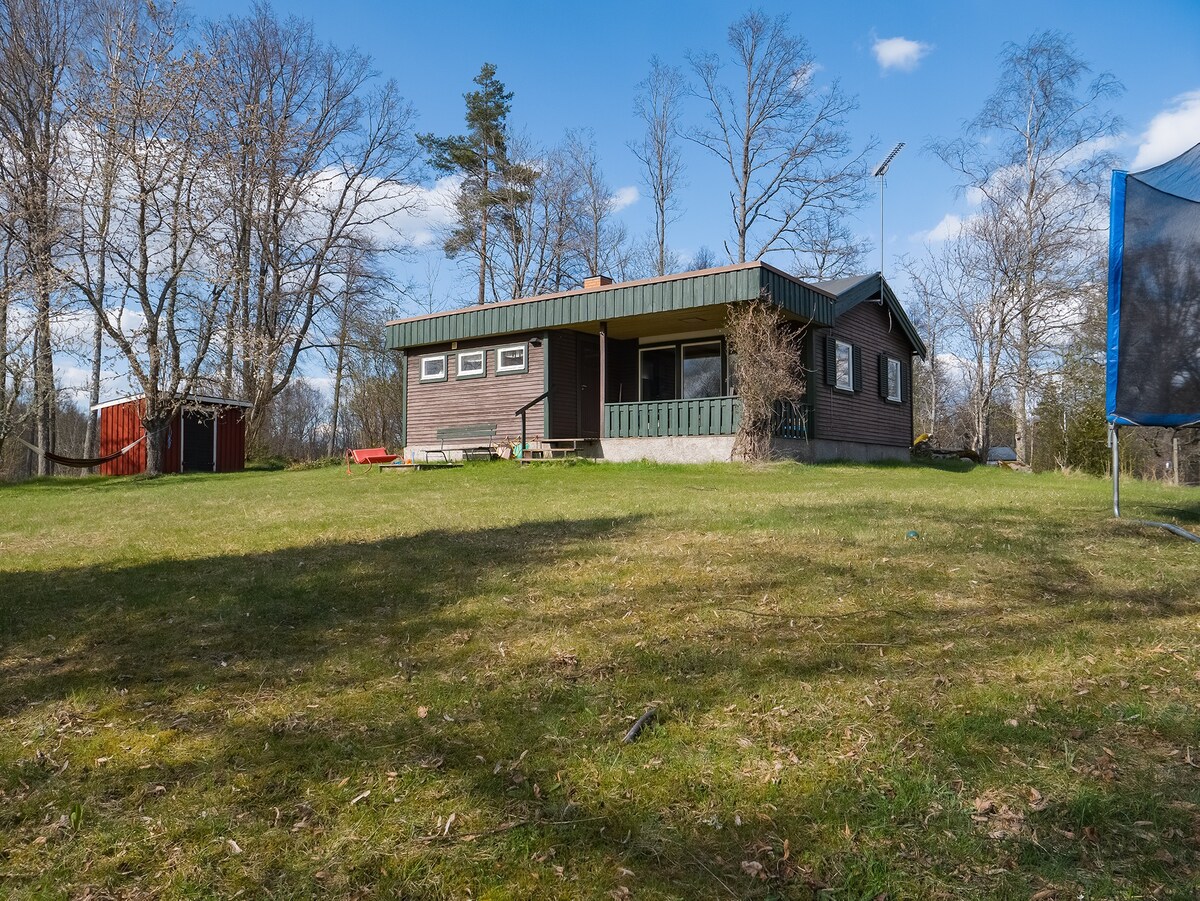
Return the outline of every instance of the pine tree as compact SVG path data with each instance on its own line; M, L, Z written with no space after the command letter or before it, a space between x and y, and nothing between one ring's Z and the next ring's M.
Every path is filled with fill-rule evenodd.
M511 107L512 94L496 76L496 66L486 62L474 80L480 89L465 94L467 134L440 138L430 134L420 135L418 139L429 156L430 164L440 172L461 175L463 179L458 200L458 225L445 241L444 248L448 256L453 257L466 250L477 253L479 261L478 304L486 301L488 258L489 222L495 209L510 197L509 175L512 165L508 157L506 120Z

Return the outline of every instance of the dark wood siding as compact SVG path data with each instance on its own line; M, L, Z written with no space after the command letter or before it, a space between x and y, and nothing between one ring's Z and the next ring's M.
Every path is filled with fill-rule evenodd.
M536 347L529 345L530 339L544 337L525 334L516 338L462 341L455 350L448 344L426 348L408 355L406 398L406 445L420 447L439 444L435 434L439 429L485 423L496 423L498 440L519 438L520 420L513 413L545 390L544 362L546 345ZM522 343L527 346L527 372L516 374L496 374L497 349ZM481 378L457 379L457 352L472 349L486 349L486 375ZM440 382L420 382L421 357L441 353L447 354L447 380ZM537 404L527 412L528 438L544 436L544 402Z
M550 437L578 437L580 380L578 370L578 345L579 335L573 331L557 331L551 333L549 361L550 369Z
M245 410L238 408L224 408L218 415L216 439L216 472L230 472L243 470L245 461Z
M907 447L912 441L911 360L913 349L898 324L890 319L888 310L876 302L864 301L838 317L833 329L818 329L813 336L813 358L817 364L809 370L808 396L814 407L813 438ZM825 376L827 362L826 341L827 335L857 346L861 362L861 390L850 394L827 384ZM879 395L879 354L885 354L900 360L904 385L902 403L889 402Z

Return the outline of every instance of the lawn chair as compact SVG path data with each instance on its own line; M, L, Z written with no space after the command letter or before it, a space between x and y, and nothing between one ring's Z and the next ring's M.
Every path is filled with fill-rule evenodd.
M371 466L389 464L400 458L398 454L389 454L384 447L363 449L347 449L345 456L347 467L347 474L351 474L351 464L354 463L367 466L369 471Z

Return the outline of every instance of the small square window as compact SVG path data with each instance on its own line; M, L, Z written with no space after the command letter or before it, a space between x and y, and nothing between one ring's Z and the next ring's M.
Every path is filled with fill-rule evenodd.
M498 348L497 352L496 373L518 373L527 371L527 346L523 344L514 346Z
M460 352L457 356L457 371L456 375L458 379L483 377L486 373L486 350Z
M835 341L835 367L836 379L835 384L838 389L849 391L854 390L853 377L853 345L840 341Z
M439 355L422 357L420 363L420 382L445 381L447 377L446 367L448 362L445 354Z
M887 400L895 402L902 402L901 366L901 362L898 359L887 358Z

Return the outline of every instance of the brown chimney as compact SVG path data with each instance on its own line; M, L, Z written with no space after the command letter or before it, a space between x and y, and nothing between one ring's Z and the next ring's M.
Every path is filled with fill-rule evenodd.
M595 289L612 284L613 280L609 277L604 275L599 275L585 278L583 286L585 290Z

